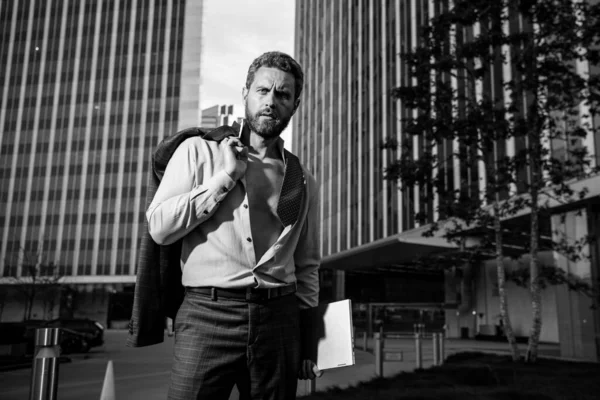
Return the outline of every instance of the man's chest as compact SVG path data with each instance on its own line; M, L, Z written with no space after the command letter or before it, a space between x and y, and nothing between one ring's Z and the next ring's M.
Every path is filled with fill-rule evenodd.
M245 174L246 186L246 190L250 207L252 212L263 213L267 213L276 216L277 205L281 188L283 183L285 167L283 161L279 160L272 160L265 162L250 160Z

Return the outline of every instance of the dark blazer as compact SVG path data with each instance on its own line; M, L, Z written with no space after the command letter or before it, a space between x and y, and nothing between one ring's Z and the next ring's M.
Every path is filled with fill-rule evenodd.
M135 347L147 346L163 342L166 317L174 319L183 299L184 291L181 281L180 257L181 251L181 240L166 246L159 245L154 242L149 233L147 220L144 221L144 229L138 256L137 275L132 314L129 324L128 346ZM158 146L152 157L152 163L148 179L146 198L146 210L150 204L157 190L169 160L177 147L185 140L191 137L200 136L207 140L214 140L219 141L228 136L239 135L240 124L234 123L233 126L222 126L213 130L205 130L198 128L192 128L186 129L164 139Z

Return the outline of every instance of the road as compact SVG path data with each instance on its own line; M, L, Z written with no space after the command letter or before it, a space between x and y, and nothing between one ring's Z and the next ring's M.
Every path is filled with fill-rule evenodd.
M62 400L99 399L108 362L112 359L114 368L116 397L122 399L165 400L167 394L172 357L173 337L165 337L165 342L159 345L140 348L130 348L125 346L126 332L109 330L105 334L105 343L102 347L94 348L87 354L71 355L71 362L59 364L59 385L57 397ZM373 377L374 373L372 354L357 351L357 365L346 368L328 371L317 383L318 391L333 386L348 387L348 376L356 376L357 380L350 379L353 383ZM31 368L0 372L0 400L20 400L28 398L31 378ZM308 381L300 381L297 395L302 395L308 392ZM239 397L235 387L229 400L235 400Z
M113 360L117 397L124 399L165 399L168 386L171 361L171 353L173 338L168 338L164 344L142 348L129 348L124 345L126 337L125 331L110 331L105 332L105 344L101 347L93 348L87 355L79 354L71 356L72 362L68 363L61 363L59 367L59 383L58 396L61 400L78 399L96 399L100 397L108 360ZM0 399L5 400L20 400L28 398L31 375L31 368L0 373Z

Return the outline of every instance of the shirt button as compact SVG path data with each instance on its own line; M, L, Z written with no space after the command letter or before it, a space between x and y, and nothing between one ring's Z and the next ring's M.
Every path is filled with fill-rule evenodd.
M208 211L206 210L204 210L204 214L208 214Z
M224 192L228 192L228 189L226 187L222 187L222 191Z
M252 240L249 236L246 240L249 242L252 242Z
M247 209L248 209L248 205L246 204L244 204L244 208Z

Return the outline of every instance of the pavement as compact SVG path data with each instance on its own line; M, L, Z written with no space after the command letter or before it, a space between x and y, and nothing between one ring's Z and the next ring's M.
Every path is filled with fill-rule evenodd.
M135 349L125 347L126 330L106 330L105 335L105 345L100 348L95 348L88 354L72 354L62 360L59 386L63 399L90 397L90 392L84 392L87 386L93 386L97 392L101 388L107 360L114 358L118 393L124 394L117 398L143 398L147 400L164 399L166 392L171 359L172 338L166 337L165 343L157 346ZM331 369L324 372L323 376L315 380L315 391L324 391L336 387L342 389L376 378L375 368L374 343L372 338L365 340L360 334L356 341L355 352L355 365ZM384 344L384 352L390 353L394 361L384 361L383 366L383 376L389 377L404 371L409 372L416 368L415 338L409 337L386 338ZM0 372L0 387L6 386L8 399L22 398L26 394L29 381L31 361L17 364L11 369L22 368L13 372ZM445 339L445 356L464 351L477 351L501 354L510 354L507 342L493 342L463 339ZM422 342L422 367L427 368L433 365L433 347L431 338L424 338ZM559 344L540 344L539 357L559 357ZM301 397L311 392L310 381L299 381L297 395ZM229 400L234 400L239 398L235 389ZM519 344L520 348L525 352L526 344Z
M370 338L366 340L366 352L364 339L360 337L355 342L355 365L351 366L326 370L322 377L316 379L315 391L324 391L337 387L341 389L347 388L376 378L374 348L374 339ZM384 342L384 353L393 353L388 357L394 361L383 361L383 377L390 377L402 372L410 372L416 370L416 343L414 338L408 336L401 338L386 338ZM469 339L446 339L444 343L445 351L445 357L459 352L474 351L506 355L511 353L507 342L482 341ZM422 368L432 367L434 358L433 349L433 340L430 336L421 340ZM560 358L560 352L559 345L542 343L539 348L539 357ZM301 396L310 393L309 383L300 381L298 395ZM526 350L527 344L518 344L523 355Z

